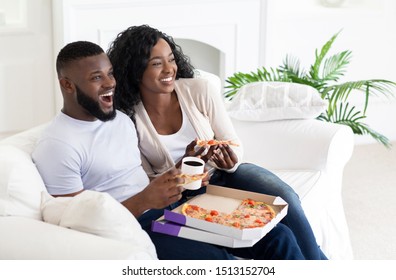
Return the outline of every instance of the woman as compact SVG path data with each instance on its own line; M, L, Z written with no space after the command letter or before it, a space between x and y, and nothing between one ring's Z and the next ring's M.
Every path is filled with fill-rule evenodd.
M220 96L215 87L207 79L194 78L194 69L180 48L171 37L147 25L131 27L120 33L111 46L108 52L117 82L115 101L117 108L127 113L135 122L138 132L143 165L148 175L153 177L180 163L184 156L199 156L205 160L208 166L212 167L211 184L224 186L282 197L289 205L288 215L281 221L293 231L305 259L327 259L318 247L312 230L304 214L299 198L292 188L266 169L252 164L242 163L242 146L221 145L196 149L196 139L210 139L229 140L241 144L227 114ZM195 191L185 191L185 196L195 195L203 190Z

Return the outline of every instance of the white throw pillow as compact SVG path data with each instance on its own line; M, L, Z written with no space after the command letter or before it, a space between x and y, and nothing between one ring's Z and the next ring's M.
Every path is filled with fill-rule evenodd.
M45 190L45 185L36 167L32 161L30 155L26 152L11 145L0 145L0 216L21 216L41 220L41 213L40 209L41 197L41 192Z
M281 82L256 82L247 84L241 87L233 99L227 103L227 110L230 116L235 119L245 121L270 121L288 119L312 119L317 117L327 109L328 102L322 99L318 91L313 87L301 84Z
M148 254L153 259L157 258L155 248L147 233L143 230L138 222L132 214L120 203L108 194L89 190L86 190L81 193L73 197L59 197L55 198L47 194L43 193L43 200L41 205L43 221L52 223L75 230L130 243L136 247L135 258L147 259Z
M56 225L60 225L60 222L63 214L65 210L69 205L73 198L74 197L58 197L56 198L52 196L47 192L43 191L41 195L41 210L42 220L48 223L50 223Z

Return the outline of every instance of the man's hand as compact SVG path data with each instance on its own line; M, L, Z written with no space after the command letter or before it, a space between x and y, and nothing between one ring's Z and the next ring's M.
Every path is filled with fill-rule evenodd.
M181 173L181 172L178 168L173 168L168 171L160 176L157 177L150 182L144 190L132 197L121 203L136 217L138 217L145 211L151 209L160 209L165 207L181 199L182 195L183 187L179 185L184 183L184 179L175 176Z
M201 186L207 186L209 184L210 178L211 177L207 171L207 168L205 168L204 172L206 172L206 175L202 180Z
M181 199L183 189L180 184L184 183L184 179L175 177L176 175L181 174L180 170L176 168L172 168L172 169L161 175L152 180L148 186L142 191L150 202L150 208L160 209L165 207Z

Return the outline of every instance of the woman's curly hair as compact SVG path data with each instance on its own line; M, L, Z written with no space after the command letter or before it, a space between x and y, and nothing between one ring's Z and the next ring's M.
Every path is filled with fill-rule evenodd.
M169 45L173 53L178 69L175 79L184 78L192 78L194 74L194 67L191 65L189 57L183 54L181 47L174 42L173 38L158 30L147 25L132 26L118 34L116 38L111 44L107 53L112 64L115 78L117 83L115 91L115 102L116 108L126 113L134 120L134 106L138 104L141 100L139 85L149 60L151 51L160 38L164 39Z

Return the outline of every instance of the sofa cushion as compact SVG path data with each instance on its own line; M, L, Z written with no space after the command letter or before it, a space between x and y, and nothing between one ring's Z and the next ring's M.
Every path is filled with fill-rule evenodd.
M322 174L321 175L321 171L315 170L272 170L272 172L294 189L294 190L299 196L302 201L316 186L317 186Z
M56 224L60 226L88 233L129 243L142 248L154 258L157 257L154 245L146 232L142 229L140 225L133 215L121 204L108 194L89 190L86 190L81 193L73 197L60 197L54 198L46 192L42 192L42 201L41 206L43 221Z
M7 260L16 260L15 267L22 260L34 266L38 273L33 273L34 274L40 274L40 279L68 279L69 275L66 276L61 267L63 276L54 275L58 269L52 266L49 271L55 271L50 275L45 275L45 267L37 266L37 262L30 262L30 260L39 260L44 266L47 260L53 260L57 261L62 260L72 261L89 260L149 260L154 259L143 248L115 240L73 230L65 228L29 218L10 216L8 217L0 217L0 264L2 264ZM23 279L22 273L18 271L12 270L8 273L4 271L4 265L2 265L2 279ZM81 273L78 273L80 277L77 275L70 275L74 278L78 279L83 278L91 279L93 275L85 277L81 277ZM24 265L24 269L27 273L25 278L28 278L28 274L32 275L31 271ZM114 279L113 275L106 275L104 279ZM19 276L13 277L4 277L15 274ZM82 270L73 270L73 272L79 272ZM93 265L98 264L94 261Z
M319 93L315 88L302 84L282 82L256 82L243 85L233 99L226 104L230 116L235 119L245 121L268 121L288 119L309 119L318 117L321 113L325 111L328 103L320 97Z
M31 159L30 155L26 152L11 145L0 145L0 216L22 216L40 220L41 218L40 206L41 198L41 192L45 190L45 186L39 173Z

